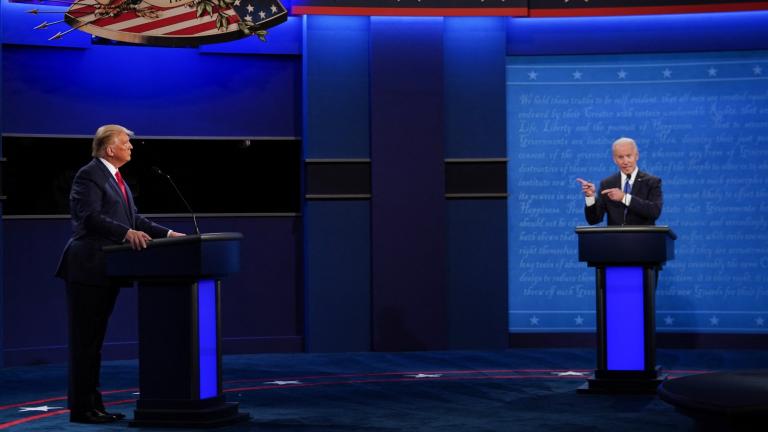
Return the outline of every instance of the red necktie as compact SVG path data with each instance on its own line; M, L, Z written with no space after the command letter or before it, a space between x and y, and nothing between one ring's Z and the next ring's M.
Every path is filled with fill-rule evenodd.
M125 201L128 202L128 199L125 184L121 175L119 171L116 171L115 176L117 180L119 186L122 192Z

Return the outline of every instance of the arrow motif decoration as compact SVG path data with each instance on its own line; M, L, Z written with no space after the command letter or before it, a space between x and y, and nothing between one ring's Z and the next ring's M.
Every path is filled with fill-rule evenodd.
M287 20L288 12L279 0L78 0L73 3L65 1L61 3L71 4L62 20L52 22L44 21L34 29L43 30L63 22L72 28L54 34L49 40L60 39L76 29L107 39L122 42L148 45L182 47L224 42L239 39L249 35L255 35L265 42L266 30ZM51 12L34 9L27 12L37 15Z

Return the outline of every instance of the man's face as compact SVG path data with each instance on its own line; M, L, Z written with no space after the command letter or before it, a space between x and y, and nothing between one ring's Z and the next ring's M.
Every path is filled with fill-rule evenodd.
M131 160L131 153L132 147L129 136L125 132L121 132L109 147L108 154L111 158L113 164L118 168Z
M628 142L623 142L615 145L613 152L613 158L616 165L623 173L628 175L632 173L635 169L639 155L635 146Z

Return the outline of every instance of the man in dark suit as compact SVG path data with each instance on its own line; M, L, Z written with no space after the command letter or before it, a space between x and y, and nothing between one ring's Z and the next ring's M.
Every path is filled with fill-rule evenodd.
M620 138L613 143L612 149L614 162L620 171L600 181L600 193L596 194L594 184L582 179L576 179L581 185L586 200L585 215L587 221L591 226L600 223L607 212L607 225L654 225L661 213L663 202L661 179L650 174L640 171L637 166L639 152L635 141L629 138Z
M109 319L120 289L106 276L106 264L103 246L129 242L134 250L144 249L152 238L184 236L150 221L137 213L130 190L117 170L131 159L131 131L119 125L104 125L97 130L92 145L93 160L79 170L74 179L70 195L70 210L72 219L73 233L63 252L56 274L66 281L69 319L69 380L68 403L70 411L70 421L84 423L106 423L122 419L124 414L106 412L99 389L100 382L101 351Z

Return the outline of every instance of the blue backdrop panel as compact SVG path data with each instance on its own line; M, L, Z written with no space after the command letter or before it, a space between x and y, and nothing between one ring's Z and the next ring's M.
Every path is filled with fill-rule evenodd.
M141 135L168 136L300 136L300 120L301 76L300 59L295 56L257 56L200 54L198 50L123 46L93 46L87 49L70 49L6 45L3 50L2 77L3 103L15 109L3 111L3 133L91 135L99 125L109 123L124 124Z
M366 201L307 201L305 208L305 347L308 352L367 351L371 349L371 300L370 203Z
M359 17L305 16L304 64L305 112L304 140L306 147L305 158L368 158L370 134L369 125L369 17Z
M507 246L506 238L500 234L507 231L507 200L448 200L447 205L448 245L448 306L450 349L502 349L508 347L507 318L503 305L507 305Z
M637 53L763 49L768 48L768 11L748 12L603 17L528 19L508 19L508 55L527 55Z
M500 158L506 155L505 138L506 134L505 111L506 102L504 92L499 91L504 84L506 19L502 18L445 18L444 56L445 112L444 124L445 130L445 158L466 158L471 157Z
M201 229L206 232L242 232L245 237L241 245L241 271L223 279L221 291L222 347L224 354L273 351L294 352L302 350L300 274L300 222L297 217L198 218ZM3 356L7 365L66 361L67 321L64 282L53 276L61 252L71 232L70 219L9 219L3 221L4 271L2 275L5 287L3 317L5 340ZM128 288L122 290L111 318L105 345L105 358L135 358L137 334L136 289ZM162 224L186 232L192 232L192 223L187 219L153 218Z
M443 18L387 18L373 17L371 21L371 112L372 206L373 348L377 350L438 349L447 347L446 278L446 223L444 193L443 148Z
M509 58L507 72L509 145L510 231L510 328L514 331L583 331L594 327L594 275L581 263L577 263L574 225L583 225L583 198L575 178L580 177L597 182L614 171L609 144L621 135L636 138L640 148L639 167L663 178L665 204L659 224L670 225L677 232L676 257L661 273L657 299L657 327L663 331L723 332L766 332L768 315L768 207L763 202L768 196L765 190L768 167L764 157L768 154L768 52L733 52L721 53Z

